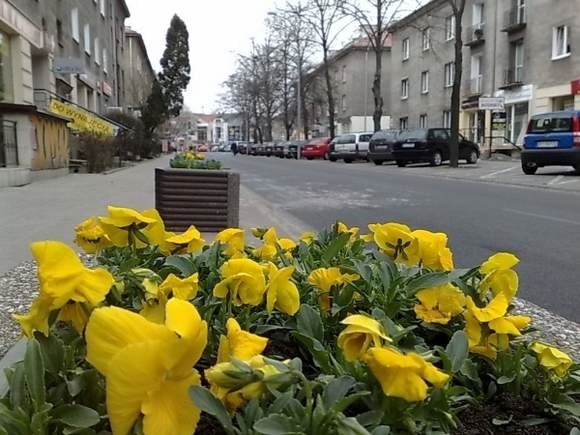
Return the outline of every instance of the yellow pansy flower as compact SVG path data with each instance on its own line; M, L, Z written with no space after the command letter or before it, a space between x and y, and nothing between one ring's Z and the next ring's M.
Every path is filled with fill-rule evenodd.
M245 243L245 232L243 229L235 228L229 228L219 232L216 236L216 240L221 244L226 246L224 254L229 258L243 257L244 253Z
M337 345L342 349L347 361L354 361L362 358L365 353L371 346L378 347L382 346L382 341L391 341L384 331L383 328L378 321L366 315L357 314L351 315L342 320L341 323L348 326L338 335Z
M314 232L310 231L305 231L307 232L303 232L298 239L307 245L313 244L312 243L315 239L316 235Z
M80 303L69 303L63 306L60 310L57 319L59 321L70 323L79 334L82 334L87 323L89 319L89 311Z
M519 279L517 274L512 268L516 266L519 262L518 258L512 254L508 253L498 253L490 257L481 265L480 272L484 277L480 284L480 292L484 294L490 291L495 295L502 292L507 296L509 301L516 295L519 284Z
M318 268L310 273L307 280L309 284L317 288L323 293L327 293L333 290L360 279L359 274L343 274L339 267L331 267L329 268Z
M222 266L221 273L223 279L216 285L213 291L214 296L218 298L225 298L229 293L234 305L238 306L244 304L258 306L262 301L265 290L266 283L263 269L261 265L249 259L242 258L240 259L232 259L228 261Z
M149 225L158 222L155 218L146 216L135 210L127 208L108 206L108 216L99 218L100 224L114 246L123 247L128 245L129 237L129 231L134 230L142 230Z
M276 230L272 226L262 236L264 243L261 247L255 249L254 254L259 258L265 261L271 261L278 255L278 249L280 249L287 257L292 258L290 251L296 247L296 243L292 240L287 238L278 238Z
M238 322L231 317L226 323L227 336L220 336L217 361L219 363L230 361L232 357L243 361L247 361L263 352L267 345L268 339L249 332L242 330Z
M90 217L75 227L75 243L87 253L94 254L111 245L111 243L102 227L101 226L98 218L94 217Z
M411 229L405 225L397 223L387 223L383 224L371 224L368 226L373 235L374 241L380 249L397 262L411 266L417 265L419 261L419 244L417 239L412 233Z
M165 323L165 307L167 302L171 297L185 300L189 300L196 297L199 287L199 276L197 272L187 277L182 279L173 274L169 274L163 282L159 285L155 280L148 278L143 279L142 284L146 292L145 296L147 301L140 314L148 320L157 323Z
M453 255L451 251L448 247L448 238L446 234L442 233L435 233L424 230L416 230L411 233L418 240L420 262L426 267L435 270L449 271L453 269L454 265L453 260Z
M384 395L401 398L409 402L424 401L427 397L428 387L427 382L438 388L443 388L449 379L449 375L441 371L432 364L424 360L419 354L413 353L404 354L393 348L387 347L373 347L365 355L364 360L381 385Z
M531 350L536 353L538 359L541 366L545 368L547 371L552 372L558 377L563 378L568 372L573 363L572 359L569 355L557 348L541 342L535 342L530 347Z
M433 288L421 290L415 295L420 302L420 304L415 305L414 310L418 318L428 323L447 324L453 317L462 313L465 306L465 296L458 288L451 284L445 284L445 285Z
M154 221L141 230L142 234L147 238L149 246L158 246L160 251L165 255L169 255L176 246L166 240L174 235L174 233L166 231L164 222L158 211L155 209L149 209L140 212L142 216L153 219ZM141 248L147 245L140 240L136 240L136 247Z
M336 230L338 234L343 234L347 233L351 235L349 240L351 243L355 241L356 241L358 233L359 233L359 228L357 227L353 227L349 228L347 225L342 222L337 222L336 226Z
M273 263L269 263L267 267L268 279L268 283L266 289L266 305L268 312L272 312L274 307L281 312L289 315L293 315L300 309L300 297L298 289L295 283L290 280L295 269L294 267L286 267L279 269Z
M194 432L200 417L200 411L189 398L188 391L191 386L200 384L200 376L193 368L201 356L207 343L207 325L192 304L178 299L172 299L167 303L165 325L150 322L138 314L116 307L101 308L94 311L89 321L86 332L87 360L106 378L107 410L113 434L128 434L139 417L143 414L143 433L150 435L189 435Z
M13 316L21 325L26 336L31 337L36 329L48 337L49 330L48 317L51 311L60 309L68 303L86 303L89 307L94 307L104 300L114 281L112 275L103 268L89 269L84 266L77 255L70 247L63 243L55 241L32 242L31 249L38 266L38 277L40 284L39 295L33 304L28 314Z
M491 359L495 359L498 350L504 350L508 348L510 336L521 336L521 330L527 327L531 321L531 318L526 316L506 316L509 305L509 301L504 293L499 293L488 305L482 308L477 307L472 298L468 296L466 300L467 311L464 314L466 322L466 333L468 337L469 345L472 352L486 356Z
M177 235L172 236L166 239L166 241L179 247L176 253L192 253L200 251L204 247L205 241L201 236L201 234L194 225L191 225L184 233Z
M199 286L199 273L195 273L187 277L182 279L173 274L169 274L159 287L160 291L167 295L171 293L175 298L186 300L192 299L196 297Z

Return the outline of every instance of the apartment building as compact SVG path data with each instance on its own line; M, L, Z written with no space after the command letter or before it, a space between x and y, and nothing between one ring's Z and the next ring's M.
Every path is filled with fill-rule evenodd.
M580 45L580 17L572 1L530 0L468 0L463 18L463 54L462 101L460 127L465 135L482 144L491 136L498 137L494 146L509 146L522 143L528 119L531 115L553 110L580 108L580 97L574 94L576 80L580 79L580 56L572 50ZM391 58L392 88L391 110L396 124L402 128L437 126L450 126L451 118L450 107L451 91L454 75L454 19L450 7L442 0L434 0L398 22L391 29L393 36ZM479 110L479 97L503 97L505 104L505 121L500 130L493 130L492 113Z
M124 32L125 44L124 68L126 77L125 86L125 104L128 111L138 116L140 116L143 107L151 91L152 86L156 76L155 72L152 67L142 35L131 28L127 27Z
M373 130L374 99L372 89L375 67L375 55L370 43L366 37L359 37L334 53L329 60L335 100L335 121L337 134L352 132ZM311 120L313 136L325 136L329 134L328 109L326 94L326 85L323 65L320 64L306 76L310 93L317 96L311 99L308 109ZM384 41L382 83L382 94L384 102L384 115L381 122L381 128L390 128L390 73L389 69L391 53L391 39L389 35Z

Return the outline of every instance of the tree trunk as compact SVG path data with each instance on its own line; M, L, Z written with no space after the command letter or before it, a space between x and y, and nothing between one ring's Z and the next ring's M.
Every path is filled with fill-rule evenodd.
M459 137L460 97L462 76L463 56L462 51L463 47L462 32L462 9L460 13L456 14L455 39L455 66L455 75L453 85L451 103L451 125L450 156L449 154L450 167L454 168L458 167L459 153Z
M323 41L323 55L324 69L326 85L327 95L328 113L329 133L331 140L335 137L335 104L333 92L332 82L330 73L328 59L328 50L327 41Z
M381 130L381 121L383 114L383 99L381 95L381 91L382 63L382 40L375 47L375 56L376 64L374 77L372 90L374 99L374 104L375 106L373 115L374 129L375 132Z

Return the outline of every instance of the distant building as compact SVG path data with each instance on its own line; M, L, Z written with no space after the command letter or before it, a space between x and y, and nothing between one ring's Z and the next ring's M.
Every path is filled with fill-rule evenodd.
M141 34L127 27L124 34L125 38L125 44L124 69L126 74L125 89L125 103L127 110L139 116L146 101L150 93L153 83L156 78L156 74L152 67L147 51L146 47Z
M374 99L372 89L375 67L375 59L374 52L369 41L366 37L360 37L333 54L329 59L331 76L333 83L335 106L335 118L337 133L373 130ZM316 95L308 109L314 136L324 136L329 134L328 109L326 94L326 84L323 64L319 64L307 77L311 93ZM382 128L390 128L390 114L391 110L389 106L391 89L389 84L391 79L389 71L391 52L391 40L390 35L385 39L382 63L382 96L384 101L383 116L381 123Z

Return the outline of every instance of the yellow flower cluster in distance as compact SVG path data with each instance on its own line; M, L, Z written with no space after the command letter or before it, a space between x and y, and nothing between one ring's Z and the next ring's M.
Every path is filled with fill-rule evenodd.
M549 372L562 379L568 372L573 363L573 361L569 355L562 351L550 345L540 342L535 342L530 347L532 351L536 354L540 364L543 367Z

